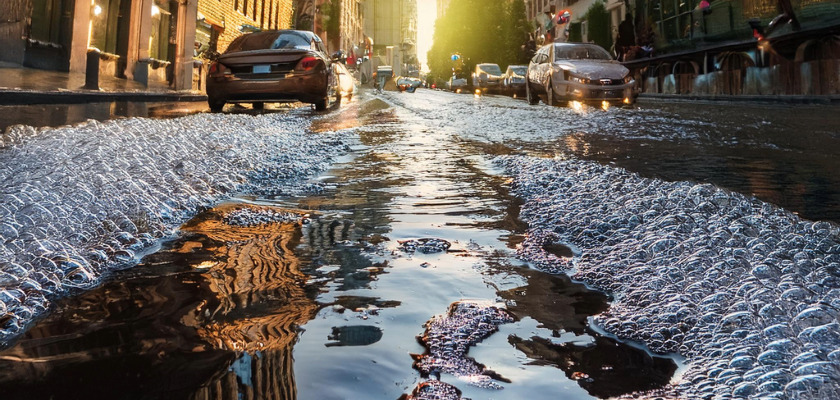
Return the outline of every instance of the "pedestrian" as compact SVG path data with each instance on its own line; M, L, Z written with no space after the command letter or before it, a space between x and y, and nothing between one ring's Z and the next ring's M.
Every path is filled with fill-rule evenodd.
M635 31L632 20L632 16L630 12L626 13L625 20L619 24L618 33L616 40L617 59L620 61L625 61L625 56L630 50L630 49L636 45Z

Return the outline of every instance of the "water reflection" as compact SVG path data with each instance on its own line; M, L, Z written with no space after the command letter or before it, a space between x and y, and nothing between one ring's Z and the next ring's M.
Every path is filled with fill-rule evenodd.
M183 227L184 235L166 246L164 250L146 258L141 266L115 276L113 281L91 291L59 302L57 311L31 329L14 346L0 353L0 390L5 398L76 397L81 393L95 397L140 398L296 398L296 387L292 365L292 348L298 333L297 327L315 316L318 306L306 289L300 259L292 252L302 239L300 225L294 222L281 222L251 226L230 226L222 217L235 206L225 205L201 214Z
M621 395L635 391L646 391L661 388L668 384L676 369L676 365L672 359L652 356L643 350L620 344L613 339L597 335L592 344L578 344L567 342L555 343L547 338L535 337L528 339L511 336L508 342L540 365L551 365L563 370L567 377L578 382L581 387L596 398L607 398Z
M102 121L123 117L173 118L203 112L208 108L205 102L99 102L97 103L49 105L28 105L0 106L0 134L9 126L21 124L37 127L72 125L92 119Z

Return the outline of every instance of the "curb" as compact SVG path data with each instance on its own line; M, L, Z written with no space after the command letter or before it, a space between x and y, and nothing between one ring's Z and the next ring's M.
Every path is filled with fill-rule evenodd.
M94 91L79 90L75 91L49 91L0 89L0 105L28 105L51 104L77 104L120 101L131 102L192 102L207 101L207 95L189 92L116 92Z
M840 96L836 95L818 96L794 95L688 95L662 94L640 93L637 99L639 101L662 102L740 102L763 103L807 104L840 104Z

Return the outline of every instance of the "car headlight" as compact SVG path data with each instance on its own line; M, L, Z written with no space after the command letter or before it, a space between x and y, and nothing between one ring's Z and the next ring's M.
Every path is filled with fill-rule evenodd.
M628 75L623 79L624 83L629 83L634 80L633 79L632 76Z
M574 76L570 76L570 81L575 83L588 84L590 83L590 80L586 78Z

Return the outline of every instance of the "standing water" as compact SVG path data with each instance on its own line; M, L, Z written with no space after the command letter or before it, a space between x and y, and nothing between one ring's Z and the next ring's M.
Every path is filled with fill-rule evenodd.
M838 114L829 107L799 107L794 131L790 111L753 106L674 105L601 111L528 105L511 99L422 91L357 99L328 114L312 117L302 110L255 116L198 116L178 120L195 127L214 125L207 139L175 131L204 154L195 164L180 163L182 146L154 148L165 163L130 160L126 173L139 174L148 204L199 210L179 231L134 268L113 273L103 286L58 302L53 312L0 354L0 392L11 397L101 397L366 399L427 398L603 398L644 391L648 397L670 397L676 391L689 398L834 398L840 387L836 366L840 356L840 233L836 226L839 196L834 147ZM80 142L73 127L52 132L69 145L109 155L107 146L91 146L88 139L104 129L131 131L131 158L149 151L144 142L165 134L164 123L140 119L121 124L88 125ZM319 155L343 148L346 138L353 138L352 154L315 182L290 189L282 178L312 173ZM26 233L13 235L13 242L38 243L35 234L71 231L61 227L42 233L22 213L32 207L10 202ZM0 154L27 156L39 132L17 131L5 141L19 150ZM655 357L638 344L617 340L603 331L643 342L659 353L677 352L687 357L684 371L677 372L676 357ZM21 278L20 287L0 294L0 299L18 309L15 296L37 296L37 286ZM174 179L182 187L168 202L161 177ZM101 206L124 206L135 192L110 191L116 200ZM233 188L248 194L226 203L210 202ZM87 162L89 154L72 155L61 165ZM107 243L119 249L121 235L111 231ZM105 169L94 157L90 169ZM114 172L93 181L108 183ZM610 293L589 290L581 281Z
M378 99L360 99L313 123L312 134L349 129L359 132L353 157L320 178L327 191L306 197L248 197L207 210L183 225L179 234L132 269L114 273L104 285L58 303L54 311L0 355L0 390L11 398L90 395L141 398L393 399L439 386L438 392L478 399L601 398L660 388L669 383L678 367L673 359L653 356L644 349L598 333L588 324L589 317L607 310L609 298L561 275L542 273L517 260L514 250L526 228L518 218L518 202L507 194L507 186L486 158L486 146L459 139L453 132L436 128L397 105ZM561 258L574 256L571 248L552 248Z

